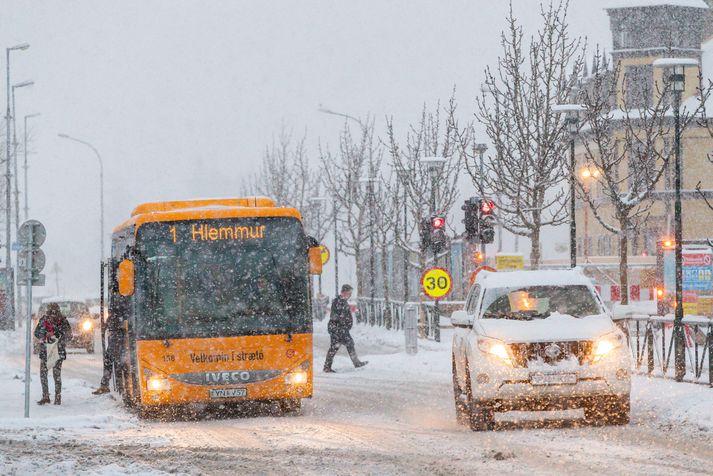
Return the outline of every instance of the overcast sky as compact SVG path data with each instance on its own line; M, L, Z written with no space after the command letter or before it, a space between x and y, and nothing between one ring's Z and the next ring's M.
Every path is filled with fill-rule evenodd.
M0 18L0 45L6 47L28 41L32 48L11 54L12 83L32 78L37 84L31 89L17 90L18 134L22 133L22 116L39 111L43 116L31 120L30 215L46 223L48 269L56 261L62 269L59 292L86 295L97 294L99 245L98 164L90 149L56 137L60 131L95 144L104 158L107 232L127 217L134 206L142 201L212 196L234 196L245 174L254 172L266 145L283 123L299 134L307 131L312 157L316 160L316 142L334 143L342 121L316 111L319 104L360 117L371 113L380 119L391 114L399 127L415 120L423 103L447 98L455 84L462 117L470 120L485 65L494 63L499 52L499 31L504 25L507 2L490 0L432 1L234 1L223 0L57 1L3 0ZM610 48L608 18L599 1L571 0L571 31ZM537 0L515 0L515 12L529 28L537 26ZM48 287L38 293L54 294L55 278L48 271Z

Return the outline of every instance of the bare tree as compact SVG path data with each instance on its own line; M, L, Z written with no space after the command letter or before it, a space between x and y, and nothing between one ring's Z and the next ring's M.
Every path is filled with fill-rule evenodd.
M292 133L283 126L279 133L270 146L266 147L258 173L242 184L244 189L254 194L264 195L274 199L280 205L293 207L299 210L307 226L308 231L319 241L323 240L328 229L327 213L317 213L316 205L310 200L319 196L324 186L316 169L311 166L306 152L304 136L298 140L293 140Z
M387 144L392 163L392 168L399 176L400 186L405 187L408 211L411 215L410 228L405 236L410 237L423 219L429 217L432 211L431 194L435 192L435 214L447 216L457 200L459 192L458 179L463 169L468 147L471 140L470 127L460 127L456 115L457 105L453 94L444 110L438 103L433 111L428 111L424 105L419 122L409 126L403 147L397 138L392 118L387 121ZM413 247L410 239L397 236L396 242L407 254L417 254L419 258L418 267L421 271L425 269L426 255L420 248ZM420 159L433 156L439 156L447 159L445 164L434 178ZM402 199L397 199L400 209ZM396 217L397 212L391 216Z
M508 231L531 240L531 266L538 268L541 256L540 239L542 227L560 225L569 219L566 211L567 193L562 185L569 172L564 160L566 156L567 132L561 117L552 108L568 98L584 66L584 45L582 39L570 36L567 21L568 1L540 9L543 25L533 37L526 41L523 29L513 12L512 3L507 18L508 29L501 34L502 53L495 71L487 67L481 95L477 100L476 120L483 125L494 148L482 177L476 168L468 168L471 177L484 196L490 194L499 197L498 210L499 219Z
M347 122L340 136L338 152L334 153L328 148L320 148L320 154L326 191L333 202L333 210L339 210L338 222L340 241L339 251L354 257L358 266L360 266L363 250L371 229L368 221L374 214L368 209L373 200L369 200L368 191L360 179L377 177L382 165L383 150L374 137L374 121L367 119L366 123L362 123L357 138L353 134ZM357 292L362 297L364 290L364 283L357 272Z
M672 135L671 128L671 109L669 103L670 84L665 83L654 91L643 91L645 97L654 98L648 106L631 103L635 96L624 88L629 82L618 64L611 72L602 67L602 56L597 53L592 77L580 93L586 119L581 135L585 166L594 171L588 179L595 186L587 185L579 178L578 191L603 227L618 237L620 260L619 274L622 293L622 303L628 304L628 261L629 235L649 218L653 202L652 195L667 168L673 152L669 139ZM686 128L699 109L687 114L682 121L682 131ZM641 83L637 83L637 88L647 87Z

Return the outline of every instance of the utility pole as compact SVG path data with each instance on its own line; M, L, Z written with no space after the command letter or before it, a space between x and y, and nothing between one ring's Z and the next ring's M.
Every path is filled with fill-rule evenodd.
M683 235L681 192L682 183L681 170L681 134L680 111L682 95L685 89L685 70L687 66L698 67L698 61L691 58L664 58L654 61L653 66L663 68L670 73L667 79L671 87L673 98L674 130L674 185L675 191L674 214L675 266L675 284L676 304L674 316L674 345L675 379L680 382L684 379L686 373L685 350L686 343L684 329L682 320L684 316L683 301L682 245Z
M11 191L12 191L11 172L11 132L10 128L12 119L11 112L11 104L10 65L10 51L25 50L29 48L29 44L23 43L6 49L6 114L5 119L6 123L5 184L5 204L6 208L5 213L5 262L4 266L5 272L5 281L7 296L7 305L2 328L14 328L15 308L15 300L14 277L12 271L12 263L11 250L12 238L11 234L12 220Z

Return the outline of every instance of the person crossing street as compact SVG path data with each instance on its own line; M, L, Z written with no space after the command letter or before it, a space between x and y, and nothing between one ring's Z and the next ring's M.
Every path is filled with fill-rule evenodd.
M353 325L353 319L348 300L351 297L353 288L348 284L344 284L341 289L341 293L333 301L331 306L330 317L328 324L328 329L330 336L330 347L327 354L324 366L324 372L330 373L334 373L332 366L333 360L341 345L345 345L355 368L362 367L368 363L367 361L360 361L356 353L354 341L350 334L350 331Z

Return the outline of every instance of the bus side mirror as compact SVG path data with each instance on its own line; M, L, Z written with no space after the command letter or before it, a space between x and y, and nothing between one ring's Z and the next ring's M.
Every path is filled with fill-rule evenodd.
M315 275L322 275L322 260L321 251L319 246L314 246L309 248L308 252L309 264L309 270L310 274Z
M134 291L135 266L133 260L125 259L118 264L118 280L119 294L125 297L133 295Z

